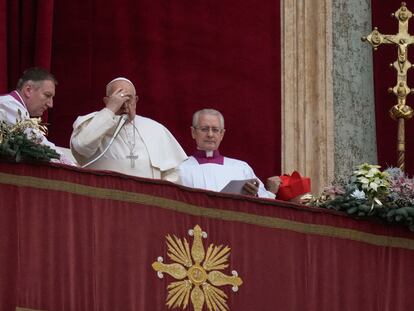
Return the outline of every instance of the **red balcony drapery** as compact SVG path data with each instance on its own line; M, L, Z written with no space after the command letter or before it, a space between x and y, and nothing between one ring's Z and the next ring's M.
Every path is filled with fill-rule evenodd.
M82 170L62 166L0 163L0 193L2 200L0 212L0 253L0 310L13 310L16 306L44 310L166 310L167 285L176 280L166 274L161 280L150 265L161 255L169 264L165 236L172 235L192 241L187 232L197 224L208 234L204 242L205 250L210 244L230 246L231 250L226 274L235 269L244 282L237 293L233 293L228 285L220 288L228 295L229 310L388 310L396 311L409 310L412 304L411 297L414 287L414 234L403 228L365 221L354 220L338 213L299 206L278 201L229 195L185 188L166 182L128 177L120 174Z

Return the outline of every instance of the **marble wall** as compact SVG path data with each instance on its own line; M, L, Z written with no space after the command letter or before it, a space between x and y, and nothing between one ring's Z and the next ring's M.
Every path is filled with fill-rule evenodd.
M333 80L334 102L334 143L335 149L334 158L335 168L334 172L336 178L346 178L355 166L365 162L377 164L374 93L372 55L372 48L370 44L361 41L361 36L366 36L372 31L371 20L371 9L369 0L333 0Z
M311 177L313 193L318 193L334 180L348 177L354 166L364 162L376 163L376 145L372 71L372 51L370 46L360 40L361 36L369 34L371 30L370 1L346 0L281 0L282 12L282 138L282 173L289 173L296 169L304 175Z

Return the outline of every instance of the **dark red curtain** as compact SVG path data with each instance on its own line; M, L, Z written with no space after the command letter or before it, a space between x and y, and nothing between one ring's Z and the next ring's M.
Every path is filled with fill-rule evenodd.
M389 115L389 111L393 105L397 103L396 95L388 93L388 88L393 87L397 84L397 71L388 65L397 60L397 45L386 45L382 45L374 53L374 77L377 131L377 138L378 158L379 164L384 167L393 166L397 166L397 138L398 122L391 119ZM396 34L398 31L398 20L390 15L400 8L401 1L392 1L372 0L372 26L377 27L380 32L384 34ZM414 121L409 119L406 123L406 153L405 160L406 170L410 175L414 175L414 163L412 160L414 157ZM410 88L414 88L414 76L412 68L408 73L407 83ZM414 12L414 0L406 0L407 8ZM409 21L409 33L414 34L414 18ZM414 108L413 94L407 97L407 104ZM408 52L408 60L414 64L414 53L410 53L411 47Z
M176 137L189 154L194 150L194 143L190 135L191 118L194 111L206 107L216 108L224 113L227 131L221 149L223 154L246 160L262 178L280 173L280 1L229 0L225 2L217 0L201 1L140 0L108 0L103 6L101 1L85 0L55 2L53 34L52 67L60 82L53 111L49 113L51 140L67 147L73 121L78 116L101 108L106 83L115 76L126 76L135 83L139 94L138 113L152 118L166 125Z
M187 234L197 223L208 235L203 241L205 250L210 245L225 245L231 248L228 268L222 271L229 275L235 269L244 282L236 294L227 286L219 287L227 294L230 310L339 311L412 311L412 294L414 290L414 234L406 228L353 219L334 211L303 207L277 200L248 198L180 187L171 183L130 177L102 172L93 172L60 166L0 163L0 265L0 311L14 311L15 306L51 311L85 311L96 310L109 311L166 310L167 286L176 279L166 274L161 280L150 266L161 255L166 263L174 262L167 256L166 235L175 235L181 239L185 238L191 246L194 239Z
M18 79L21 74L27 67L36 66L42 66L50 70L52 46L52 32L54 0L33 1L17 0L0 0L0 94L6 93L14 89Z
M4 93L8 90L7 83L7 26L7 6L5 1L0 1L0 72L1 70L0 79L0 94Z
M189 154L194 150L194 144L190 135L191 116L194 111L206 107L219 109L225 115L227 131L221 150L225 155L246 160L261 178L280 173L280 6L279 1L267 0L258 2L253 0L208 1L128 0L109 0L103 5L101 1L89 0L57 1L13 0L0 0L0 66L5 69L0 75L0 94L13 89L22 70L28 66L39 65L50 68L59 81L54 109L49 113L50 139L62 146L68 146L72 123L79 116L101 108L106 83L115 76L126 76L135 83L140 97L138 113L156 119L167 126L177 138Z
M206 107L219 109L225 115L227 131L221 150L225 155L246 160L261 178L280 173L280 17L279 1L271 0L258 1L251 0L235 1L195 1L109 0L103 6L101 1L85 0L61 1L26 1L0 0L0 37L2 45L0 49L0 65L4 68L0 75L0 92L5 93L13 89L23 69L35 65L50 68L59 81L54 109L49 112L50 140L62 146L68 146L72 124L78 115L82 115L101 108L106 83L115 76L126 76L135 83L140 97L138 113L152 118L166 125L178 139L188 153L193 152L194 144L190 135L191 116L195 110Z

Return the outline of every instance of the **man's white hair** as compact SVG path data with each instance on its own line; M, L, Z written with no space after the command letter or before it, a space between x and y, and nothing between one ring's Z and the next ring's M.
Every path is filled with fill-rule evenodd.
M207 108L195 112L193 115L192 124L193 127L197 127L198 125L200 115L204 115L204 114L217 116L219 118L220 126L223 130L224 128L224 117L218 110Z
M110 89L111 84L117 81L125 81L129 83L135 88L135 87L131 80L128 79L124 77L118 77L114 79L109 82L106 86L106 94L109 95Z

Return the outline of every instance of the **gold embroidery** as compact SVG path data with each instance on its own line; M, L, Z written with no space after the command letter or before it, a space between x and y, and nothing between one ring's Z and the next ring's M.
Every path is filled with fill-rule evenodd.
M232 285L232 289L235 293L243 282L238 276L236 271L232 271L232 277L216 270L225 270L228 266L227 262L230 254L230 248L211 244L206 253L203 246L202 237L207 238L207 233L202 231L201 226L197 225L191 230L189 230L189 235L194 237L193 243L190 251L189 244L185 238L182 240L175 236L167 235L166 240L168 251L167 256L176 263L164 264L162 257L158 257L158 260L151 265L159 277L163 279L163 273L167 273L174 278L182 281L174 282L168 285L168 295L166 305L170 308L182 307L184 309L187 307L190 299L195 311L201 311L205 303L210 311L215 310L229 310L226 300L229 297L220 289L216 286Z

